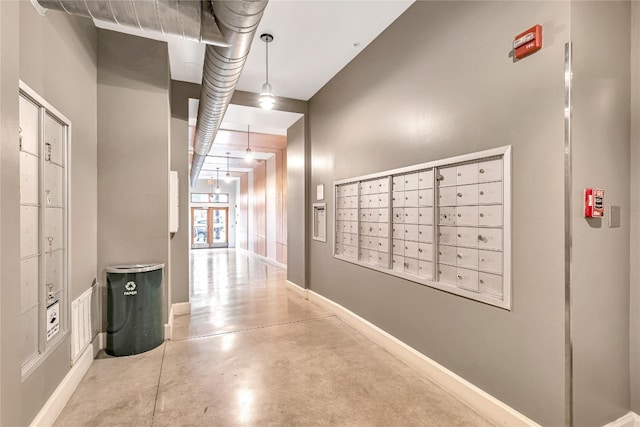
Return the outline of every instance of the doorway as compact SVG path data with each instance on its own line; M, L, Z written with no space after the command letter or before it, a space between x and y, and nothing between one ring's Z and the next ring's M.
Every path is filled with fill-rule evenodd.
M193 249L202 248L226 248L229 246L228 237L228 208L212 207L191 207L191 214L192 234L191 245Z

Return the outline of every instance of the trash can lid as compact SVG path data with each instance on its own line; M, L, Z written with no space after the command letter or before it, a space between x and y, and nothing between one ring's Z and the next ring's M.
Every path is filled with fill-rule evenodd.
M142 264L126 265L112 266L106 267L106 273L136 273L147 272L165 268L164 267L164 263L159 264Z

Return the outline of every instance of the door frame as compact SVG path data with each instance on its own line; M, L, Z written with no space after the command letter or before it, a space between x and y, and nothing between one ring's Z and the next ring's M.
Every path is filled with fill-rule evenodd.
M229 236L228 232L229 228L229 207L209 207L208 215L210 215L210 223L212 224L211 229L210 247L215 248L219 248L223 247L228 248L229 246ZM214 230L213 221L213 210L220 210L225 212L225 223L224 221L225 229L225 243L219 243L217 247L213 240L213 228Z
M191 225L190 229L191 239L191 248L194 249L229 247L229 207L195 206L191 206ZM207 228L206 245L204 244L198 247L193 247L196 243L194 233L194 214L195 210L207 210ZM220 210L225 212L225 242L217 244L218 246L213 242L213 232L214 228L213 215L213 210Z

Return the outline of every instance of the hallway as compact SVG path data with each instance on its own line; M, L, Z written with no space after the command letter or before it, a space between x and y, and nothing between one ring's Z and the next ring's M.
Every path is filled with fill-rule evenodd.
M287 289L285 271L244 252L215 249L192 251L191 315L180 316L175 320L172 340L147 353L121 358L104 357L96 359L57 421L55 426L152 426L233 426L238 425L271 426L345 425L352 426L481 426L490 424L451 395L373 343L336 317Z

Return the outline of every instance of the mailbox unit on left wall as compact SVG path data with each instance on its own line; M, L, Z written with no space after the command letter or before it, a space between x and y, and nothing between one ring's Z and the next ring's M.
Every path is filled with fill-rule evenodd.
M68 181L71 122L27 85L20 81L19 114L20 180L20 209L21 311L20 326L22 333L22 374L23 382L38 367L55 348L61 344L69 329L68 277L69 229L68 217L69 195Z

